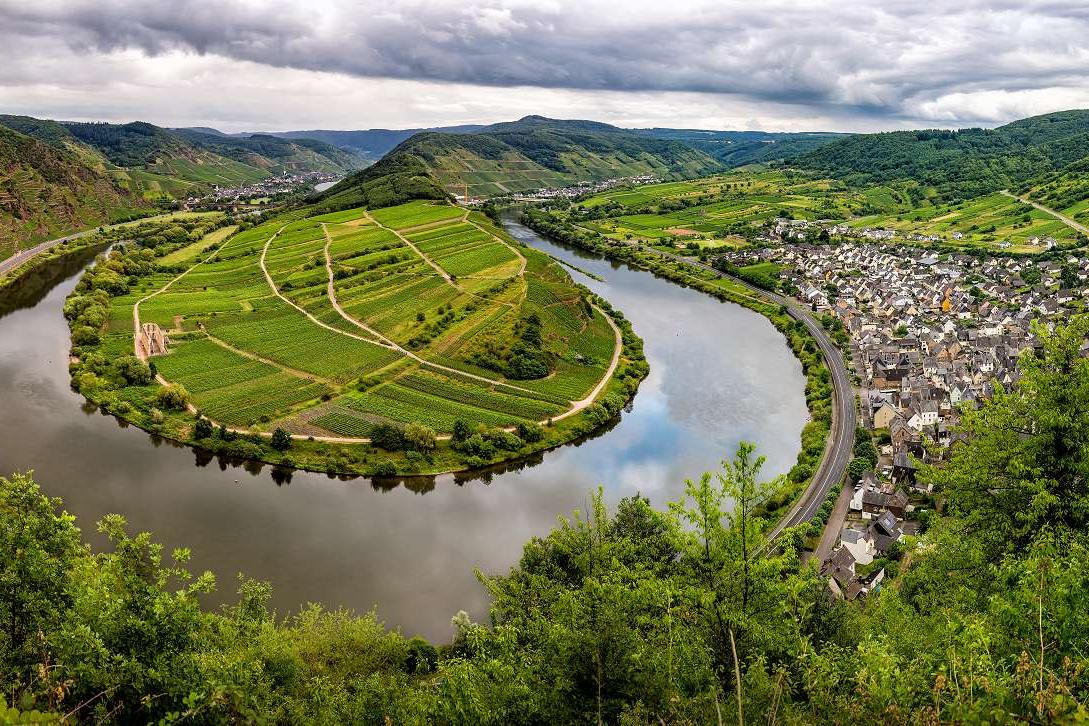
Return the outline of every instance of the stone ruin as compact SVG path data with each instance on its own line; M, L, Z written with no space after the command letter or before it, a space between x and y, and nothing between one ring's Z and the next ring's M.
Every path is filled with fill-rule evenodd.
M160 326L154 323L144 323L141 327L138 343L144 358L159 355L167 354L168 339L160 327Z

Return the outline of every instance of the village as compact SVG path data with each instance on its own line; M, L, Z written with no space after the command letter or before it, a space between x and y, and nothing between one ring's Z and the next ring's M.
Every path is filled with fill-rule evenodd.
M758 251L725 253L735 266L767 261L781 266L780 285L846 335L844 351L857 377L864 448L872 441L877 465L851 468L850 482L828 524L840 528L838 542L832 542L830 551L818 551L831 590L836 596L854 600L878 588L902 555L904 538L923 531L935 503L930 488L916 477L920 464L941 462L957 437L955 431L961 410L993 395L997 386L1012 387L1018 380L1018 356L1040 344L1032 329L1035 322L1046 326L1084 308L1089 289L1089 257L1074 256L1043 262L1027 257L980 257L963 254L937 254L919 247L873 243L881 235L851 238L831 244L784 244L792 227L781 223L778 242ZM864 453L856 442L856 457Z
M334 182L341 177L328 172L310 171L311 172L285 173L267 177L258 181L236 186L214 186L210 192L200 197L192 196L183 201L185 210L237 209L237 205L251 205L261 200L283 194L311 188L315 186Z

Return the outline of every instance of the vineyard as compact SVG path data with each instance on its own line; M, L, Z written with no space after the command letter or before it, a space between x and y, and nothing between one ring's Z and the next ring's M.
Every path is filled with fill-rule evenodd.
M142 323L158 323L170 338L169 353L151 359L163 380L185 386L194 407L218 424L260 431L282 428L303 436L365 438L379 425L423 424L443 436L462 423L471 427L512 428L561 418L609 376L618 338L611 324L552 258L515 242L482 215L442 203L415 202L375 211L349 210L314 217L274 219L242 231L230 227L170 252L126 294L113 298L104 348L120 351L126 334L130 342L134 311Z

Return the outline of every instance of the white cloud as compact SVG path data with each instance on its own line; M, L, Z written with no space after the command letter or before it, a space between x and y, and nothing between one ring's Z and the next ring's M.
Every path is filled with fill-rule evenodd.
M237 128L412 126L508 119L526 113L597 118L629 125L647 125L865 130L932 124L998 123L1020 116L1085 105L1089 56L1089 12L1081 2L978 2L917 5L898 2L687 0L671 3L634 0L619 7L612 0L443 2L412 0L285 2L272 14L263 3L183 0L168 4L139 0L72 0L34 3L0 0L0 102L5 110L41 116L139 118L175 125L195 123Z

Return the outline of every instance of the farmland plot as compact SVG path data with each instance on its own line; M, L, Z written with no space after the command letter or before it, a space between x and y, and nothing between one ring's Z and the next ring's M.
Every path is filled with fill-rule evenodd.
M306 219L274 220L240 232L222 233L201 246L191 245L171 255L170 263L193 262L179 277L176 268L146 277L131 294L117 299L109 321L120 346L132 323L132 305L140 299L140 321L158 323L176 338L155 362L161 376L188 389L194 405L215 422L265 432L276 426L339 437L365 438L377 423L423 423L441 434L450 432L455 422L500 427L551 420L565 413L604 377L617 340L601 313L589 307L564 270L546 255L517 245L483 217L439 202L415 202L369 212L348 210ZM520 380L507 377L513 347L527 345L511 338L527 324L540 328L530 345L544 369L539 380Z

